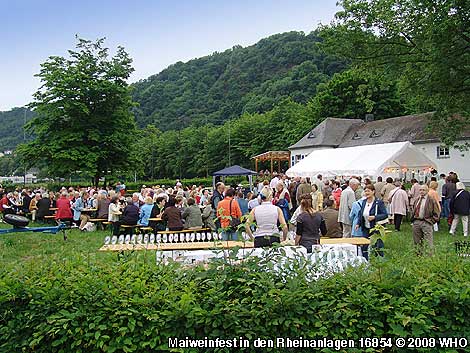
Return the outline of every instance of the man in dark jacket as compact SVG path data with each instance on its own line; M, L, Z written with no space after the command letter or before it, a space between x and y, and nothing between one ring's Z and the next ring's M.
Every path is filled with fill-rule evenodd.
M456 184L454 181L453 177L449 176L448 176L445 183L442 187L442 194L443 202L444 218L448 218L450 213L450 209L449 205L451 197L452 197L456 190Z
M52 213L49 208L50 208L50 201L48 193L44 193L39 201L37 201L36 208L37 206L36 220L44 222L44 217L47 215L51 215Z
M22 193L22 197L23 197L21 210L23 214L25 214L29 213L29 208L31 201L31 196L30 196L28 191L26 190L25 189Z
M462 220L463 229L463 233L466 238L468 235L468 217L470 214L470 193L465 190L465 185L461 182L456 183L456 190L450 200L450 211L453 215L453 219L449 234L454 235L460 219Z

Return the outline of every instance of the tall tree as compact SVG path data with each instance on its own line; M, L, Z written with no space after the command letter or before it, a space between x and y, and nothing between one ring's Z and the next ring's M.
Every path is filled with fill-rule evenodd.
M343 7L343 11L338 12L332 24L323 28L321 33L328 51L349 58L366 69L382 70L387 73L401 78L402 88L407 96L412 97L411 101L417 111L435 110L433 125L440 133L443 141L451 144L465 125L469 123L470 113L470 6L469 0L426 0L422 1L410 0L342 0L338 3Z
M318 93L311 101L312 110L314 111L315 120L319 122L327 117L348 118L354 118L363 119L366 114L371 113L378 119L388 118L401 115L406 112L400 97L397 86L397 80L393 80L378 74L355 68L335 74L332 79L325 84L318 85Z
M41 79L42 85L34 95L34 101L30 105L37 115L26 125L27 129L35 135L34 141L20 146L18 152L32 164L45 166L52 176L66 176L73 172L80 171L93 178L96 185L102 176L117 169L122 170L126 169L130 151L129 146L135 133L135 124L131 109L133 105L127 80L133 71L131 58L122 47L118 47L116 54L111 58L104 45L104 38L93 41L77 38L76 51L69 50L69 58L52 56L41 65L41 70L37 76Z

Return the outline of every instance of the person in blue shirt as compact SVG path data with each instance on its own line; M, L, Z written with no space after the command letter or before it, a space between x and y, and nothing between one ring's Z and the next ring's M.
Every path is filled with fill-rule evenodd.
M144 226L148 226L149 222L149 218L150 218L153 207L153 199L148 196L144 199L144 203L141 207L139 213L139 219L138 224Z
M365 198L361 198L360 200L354 202L349 216L352 224L352 231L351 235L354 237L365 237L366 235L362 229L361 227L355 227L360 224L360 217L362 216L360 213L362 206L362 201L366 199Z
M249 213L248 202L243 196L243 194L241 191L237 193L236 201L237 201L240 207L243 216Z

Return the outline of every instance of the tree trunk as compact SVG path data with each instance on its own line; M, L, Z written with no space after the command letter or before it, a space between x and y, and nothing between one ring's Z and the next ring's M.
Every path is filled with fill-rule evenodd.
M94 185L97 189L99 185L99 183L100 175L95 175L94 178Z

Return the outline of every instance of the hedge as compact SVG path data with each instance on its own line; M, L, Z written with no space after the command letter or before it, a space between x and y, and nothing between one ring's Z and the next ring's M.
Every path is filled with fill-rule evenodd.
M429 258L412 258L398 262L386 261L367 268L353 269L312 282L306 281L299 268L299 276L287 278L259 270L259 259L251 259L240 264L226 263L213 263L207 267L185 268L177 264L159 265L131 255L109 265L94 263L79 255L67 259L47 261L32 267L0 270L0 352L145 352L168 351L168 338L246 338L252 341L257 338L292 337L357 339L364 337L470 337L470 293L468 260L452 256ZM286 349L270 348L262 351L290 351ZM259 352L260 348L251 347L246 352ZM234 349L218 349L229 353ZM357 348L348 351L365 351ZM436 348L425 352L443 350ZM312 350L294 349L299 352ZM172 351L192 351L182 349Z

